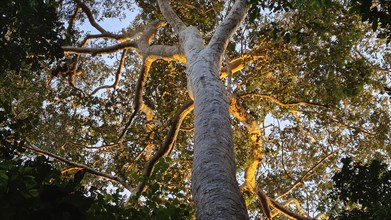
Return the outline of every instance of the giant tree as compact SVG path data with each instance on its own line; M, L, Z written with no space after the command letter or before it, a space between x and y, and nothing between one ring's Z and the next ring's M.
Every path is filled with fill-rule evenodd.
M64 163L64 175L81 169L92 174L84 179L87 185L103 186L108 179L116 187L124 188L129 199L127 205L137 207L144 205L152 207L150 215L154 217L154 211L175 203L182 209L194 203L195 215L200 219L246 219L252 217L278 218L282 213L292 218L309 219L328 209L323 203L331 186L330 173L338 169L338 160L347 155L359 159L390 156L389 96L381 93L389 86L389 51L383 39L376 39L368 24L362 22L356 11L338 1L314 1L308 0L286 1L166 1L99 1L61 0L58 10L68 27L62 32L67 41L63 46L65 58L57 63L43 66L42 71L47 79L39 85L41 104L36 104L38 119L31 130L21 132L25 140L24 148L48 156ZM29 101L25 96L9 103L19 118L23 118ZM127 21L121 30L111 30L100 22L108 18L112 25L135 14L133 21ZM86 31L89 25L94 31Z

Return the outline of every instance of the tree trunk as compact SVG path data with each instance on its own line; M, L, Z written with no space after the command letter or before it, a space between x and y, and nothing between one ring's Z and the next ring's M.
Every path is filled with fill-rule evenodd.
M241 194L235 177L236 171L233 144L233 137L230 122L229 108L228 101L224 86L219 76L220 68L219 58L214 56L213 50L209 48L203 49L196 32L190 33L192 29L190 26L185 42L185 51L187 60L188 82L194 98L195 128L195 134L194 153L192 177L192 189L196 210L196 217L201 220L220 219L228 220L233 219L248 219L248 216L244 200Z

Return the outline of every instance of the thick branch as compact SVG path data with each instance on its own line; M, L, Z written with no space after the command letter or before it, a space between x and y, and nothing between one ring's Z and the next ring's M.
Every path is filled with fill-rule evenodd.
M220 57L220 61L223 54L227 46L230 39L235 32L239 27L246 16L249 9L251 5L249 0L237 0L228 15L218 27L215 33L209 43L208 46L211 50L215 52L217 57Z
M282 204L281 203L281 207L286 207L291 204L294 203L299 211L300 215L305 215L298 200L296 199L291 199L287 201ZM276 216L280 213L282 212L282 211L276 208L271 212L271 216L272 218ZM288 215L289 218L292 218L291 216ZM293 218L293 219L297 219L295 218ZM285 212L284 214L286 215Z
M79 164L75 162L73 162L59 156L44 150L34 147L24 146L24 148L35 152L38 153L54 158L60 161L72 166L84 169L85 171L89 173L118 183L131 192L134 190L127 184L126 180L123 179L119 177L108 174L98 171L95 169L82 164Z
M246 169L245 174L245 179L246 187L248 187L251 192L255 192L256 186L256 172L260 163L261 163L263 155L261 135L262 135L260 127L254 117L247 113L247 111L241 106L236 97L232 97L230 101L230 110L231 114L235 116L238 120L244 124L247 129L248 133L250 134L250 138L252 143L252 160Z
M232 73L234 73L238 72L243 69L248 65L260 59L265 59L266 55L267 56L266 52L267 51L260 48L253 51L246 53L239 57L234 59L230 62L229 67L222 67L220 72L220 76L223 80L226 76L227 78L228 69L230 69Z
M147 52L148 56L155 60L160 59L167 61L177 61L183 64L187 63L186 62L186 58L181 51L179 46L177 45L172 46L162 45L151 45L150 47L149 45Z
M152 154L153 141L154 135L153 128L154 130L153 119L153 110L143 102L140 108L141 111L145 114L146 118L146 127L148 131L149 133L150 131L149 140L146 147L145 148L146 154L145 158L147 159L145 160L149 160ZM138 158L137 156L135 160L139 159Z
M166 156L170 154L173 148L182 123L185 118L194 108L193 101L187 101L175 114L170 123L170 128L166 137L163 143L159 148L157 152L151 157L149 161L147 161L144 167L143 172L144 180L140 182L135 190L135 194L140 193L145 189L146 180L151 174L156 163L162 156Z
M250 138L252 143L252 156L251 161L245 170L245 186L250 192L260 194L259 199L261 203L263 212L266 215L267 219L271 219L269 205L266 196L257 192L256 181L256 173L260 163L261 163L263 157L263 153L261 137L262 133L259 125L254 118L254 117L247 113L247 111L239 103L237 98L233 96L230 100L230 110L231 114L235 116L238 120L244 124L247 129L248 133L250 134Z
M174 29L177 33L178 33L183 30L186 26L185 25L172 9L170 5L169 4L169 0L158 0L158 2L160 10L167 21Z

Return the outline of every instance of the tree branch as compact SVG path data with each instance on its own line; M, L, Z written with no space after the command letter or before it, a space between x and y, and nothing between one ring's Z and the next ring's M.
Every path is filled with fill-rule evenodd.
M230 107L229 109L232 115L234 115L240 122L244 124L247 130L250 135L250 137L252 144L252 158L250 163L245 169L245 183L243 187L246 187L250 192L258 194L262 209L263 212L267 218L267 219L271 219L270 211L267 199L263 194L259 194L256 185L256 173L260 163L261 163L263 156L262 142L261 137L262 135L260 127L254 117L247 113L247 111L240 104L238 100L234 95L230 100Z
M113 88L115 91L118 88L119 82L121 75L125 60L127 52L127 50L125 49L122 54L118 69L117 69L115 77L115 80L112 85L107 85L101 86L95 89L90 95L91 96L97 93L99 90L104 89L108 89Z
M299 185L308 177L310 173L314 170L326 160L330 157L335 153L338 151L333 151L327 155L315 164L309 169L305 172L305 174L292 185L286 192L279 196L275 199L276 201L280 199L289 193L295 188Z
M134 191L135 194L140 193L145 190L146 184L147 179L151 174L155 165L160 158L164 156L167 156L171 153L178 135L182 123L185 118L194 108L193 101L187 101L181 108L177 110L177 111L171 120L170 124L170 128L166 137L163 143L158 150L146 163L143 170L143 175L144 179L138 185Z
M134 190L127 184L126 180L123 179L119 177L104 173L96 170L96 169L89 167L85 165L76 163L54 154L44 150L37 148L38 147L23 146L23 148L33 151L37 153L43 154L43 155L51 157L67 164L76 167L84 169L85 171L89 173L118 183L131 192Z
M69 23L67 28L67 32L69 35L71 31L76 20L77 16L79 13L81 8L79 4L77 4L76 9L74 13L71 17L69 21Z
M119 143L121 142L123 138L126 134L133 120L137 113L140 109L142 104L142 97L143 89L145 85L146 79L149 72L150 67L152 63L150 59L144 59L143 64L143 66L138 79L135 91L135 94L133 103L134 109L133 107L133 112L127 122L124 128L117 141Z
M239 27L246 16L249 9L251 5L249 0L236 0L234 5L228 15L223 21L217 28L214 34L207 47L211 49L219 59L221 61L224 52L227 46L230 39L235 32Z
M102 48L86 48L67 46L63 46L64 53L67 54L77 53L78 54L90 54L93 56L114 52L124 49L133 49L137 50L138 46L137 42L133 41L127 41L129 42L125 42L110 46Z
M259 97L268 99L283 107L290 107L295 106L306 105L310 106L327 108L327 106L325 105L313 103L300 101L301 102L285 103L281 102L281 101L274 97L270 95L266 94L248 93L240 95L241 98L249 97L253 98L254 97Z
M272 206L274 208L279 210L285 215L290 218L301 220L314 220L313 218L309 218L304 216L299 215L287 209L282 205L281 205L269 197L260 190L257 190L257 193L258 197L262 198L266 198L268 200L268 204ZM275 216L276 215L272 215L271 217Z
M176 14L172 9L170 5L169 4L170 0L158 0L158 3L160 10L167 21L174 29L177 33L178 33L185 29L186 26L185 25L182 21Z
M230 62L229 67L222 67L220 72L220 76L223 80L226 76L227 78L228 70L229 69L231 69L231 72L234 73L238 72L243 69L248 65L260 59L265 59L267 55L266 50L260 48L253 51L246 53L239 57L234 59Z
M89 21L91 25L103 34L109 34L109 32L108 32L96 22L90 9L84 3L79 0L72 0L75 2L80 6L85 14L86 14Z
M247 130L250 135L250 137L252 144L252 160L246 169L245 174L245 179L246 187L248 187L251 192L255 192L256 188L256 172L261 162L263 157L262 140L262 133L259 125L252 115L247 113L247 111L241 106L236 97L232 97L230 100L230 107L229 109L232 115L234 115L238 120L244 124Z
M271 205L272 206L276 209L272 211L271 216L274 217L278 215L278 214L282 212L285 215L289 217L287 218L300 219L312 219L314 220L314 218L309 218L301 215L304 215L304 213L297 199L292 199L288 201L281 205L275 202L275 201L268 198ZM301 214L299 215L290 211L284 207L292 203L296 203L295 204L297 208ZM278 206L280 207L276 207L276 205ZM274 204L272 203L274 202Z

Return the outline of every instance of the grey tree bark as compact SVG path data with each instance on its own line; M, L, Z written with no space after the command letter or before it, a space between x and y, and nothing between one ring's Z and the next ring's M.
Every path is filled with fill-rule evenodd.
M233 144L233 137L231 128L228 101L225 89L220 77L220 73L223 55L230 38L239 26L246 15L250 5L247 0L237 0L226 19L220 24L206 48L199 31L194 27L186 27L171 9L167 1L159 0L159 6L163 14L172 27L179 33L182 48L186 58L187 75L190 91L194 100L195 126L195 136L192 181L192 189L197 219L248 219L248 213L235 176L236 172Z

